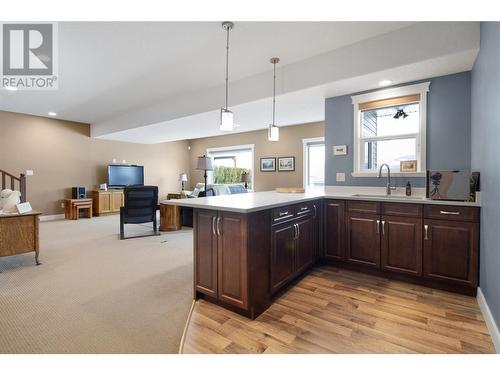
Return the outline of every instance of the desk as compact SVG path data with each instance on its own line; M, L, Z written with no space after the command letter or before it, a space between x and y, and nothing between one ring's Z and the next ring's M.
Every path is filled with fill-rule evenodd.
M30 252L35 252L35 260L37 265L39 265L39 216L42 212L31 211L24 214L6 214L0 215L0 257L20 254Z
M80 211L83 211L87 218L92 218L93 203L93 199L65 199L65 218L69 220L78 220L80 215Z

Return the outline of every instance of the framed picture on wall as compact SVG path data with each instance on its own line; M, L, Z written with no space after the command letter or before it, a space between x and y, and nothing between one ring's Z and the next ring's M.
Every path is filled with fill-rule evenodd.
M278 170L279 172L290 171L295 171L295 159L294 155L289 157L279 157L278 160Z
M263 172L275 172L276 170L276 158L261 158L260 161L260 171Z
M416 172L417 170L417 160L406 160L404 161L400 161L400 172Z

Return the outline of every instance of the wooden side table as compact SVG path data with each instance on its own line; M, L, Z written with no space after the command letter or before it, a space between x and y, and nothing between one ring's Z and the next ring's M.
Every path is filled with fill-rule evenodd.
M78 220L80 216L80 211L83 211L86 218L92 218L93 199L65 199L65 218L69 220Z
M182 229L181 214L181 207L172 205L160 204L160 231L176 231ZM167 196L167 200L174 199L180 199L182 194L174 193L169 193Z

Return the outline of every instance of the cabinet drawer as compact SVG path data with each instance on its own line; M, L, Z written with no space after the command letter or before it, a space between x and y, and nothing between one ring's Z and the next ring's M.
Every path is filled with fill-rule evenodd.
M295 210L293 206L286 206L282 207L276 208L271 211L272 222L274 223L278 223L286 220L295 217Z
M423 209L422 205L418 204L395 203L389 202L391 203L387 203L383 202L381 207L382 215L398 216L411 217L422 217L422 213Z
M295 205L294 209L296 209L294 211L297 216L304 216L309 214L313 214L314 209L313 204L313 202L303 202L303 203Z
M362 213L379 214L380 212L380 203L378 202L364 201L348 201L347 205L348 209L349 212Z
M426 205L424 208L424 217L432 219L444 219L449 220L462 221L479 222L479 207L448 206L442 205Z

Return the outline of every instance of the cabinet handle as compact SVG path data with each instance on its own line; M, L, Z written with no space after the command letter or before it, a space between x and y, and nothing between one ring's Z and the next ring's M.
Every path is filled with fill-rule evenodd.
M281 217L289 214L289 212L287 211L283 212L280 212L279 215Z
M219 217L217 217L217 235L220 236L221 236L220 223L221 218Z
M428 240L428 225L424 225L424 240Z
M300 228L299 224L295 224L297 225L297 240L300 236Z
M452 211L442 211L441 209L440 214L447 215L460 215L460 212Z
M385 235L385 221L383 221L385 220L381 221L382 229L382 235Z
M314 211L314 218L318 217L317 216L317 208L316 204L313 205Z
M380 220L376 220L376 234L380 234Z
M212 218L212 232L214 236L216 235L215 224L216 217L214 215Z

